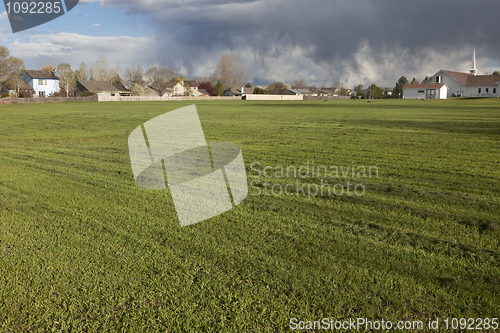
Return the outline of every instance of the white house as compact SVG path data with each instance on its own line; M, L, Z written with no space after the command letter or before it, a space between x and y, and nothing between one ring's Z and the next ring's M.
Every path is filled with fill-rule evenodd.
M190 95L196 97L204 95L198 91L199 84L195 81L189 80L184 80L186 81L182 81L185 91L186 91L186 89L189 85L190 91Z
M468 73L445 70L440 70L422 83L425 84L445 84L448 88L447 97L499 97L500 83L500 76L496 75L477 75L475 56L475 51L474 51L472 63L472 67Z
M35 97L46 97L54 93L59 92L59 78L55 74L55 72L36 70L27 70L23 75L24 82L26 82L33 88Z
M447 99L448 88L445 84L439 83L435 83L433 84L408 84L403 87L403 98L408 99Z

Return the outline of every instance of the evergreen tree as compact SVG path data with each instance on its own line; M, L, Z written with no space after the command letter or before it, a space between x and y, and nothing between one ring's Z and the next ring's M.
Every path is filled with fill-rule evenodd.
M215 91L217 96L222 96L222 95L224 92L222 83L218 80L216 85L215 87Z
M408 81L406 77L402 76L396 83L395 87L393 91L393 96L398 98L402 98L403 96L403 88L407 83L408 85Z

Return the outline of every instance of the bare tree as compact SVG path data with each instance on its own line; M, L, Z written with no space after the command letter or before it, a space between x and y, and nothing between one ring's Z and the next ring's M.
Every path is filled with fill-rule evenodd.
M110 74L111 75L109 81L114 85L123 85L123 82L121 76L120 78L121 67L120 62L118 59L115 64L115 67Z
M87 66L85 62L82 62L80 65L79 69L74 72L75 76L75 81L80 81L87 80L88 78L88 71Z
M7 82L8 86L13 87L16 92L16 97L20 97L20 90L21 86L24 81L22 74L18 74L20 75L15 75L10 79Z
M104 81L108 79L109 77L109 63L107 57L103 54L96 62L95 64L90 67L90 78L91 80L100 81Z
M185 82L184 89L185 87L184 96L191 96L193 92L192 93L192 89L190 85L186 83Z
M294 89L303 89L307 88L307 87L306 83L302 80L295 80L297 81L293 81L291 87Z
M199 82L207 82L211 83L211 85L215 87L216 84L219 79L217 78L215 74L214 74L210 76L205 76L201 77L197 76L194 78L194 81Z
M156 90L161 97L166 91L168 87L168 83L173 79L175 75L173 71L165 67L160 68L153 66L146 71L144 75L146 79L146 83L152 88Z
M140 84L136 82L130 87L131 95L134 96L143 96L144 94L144 87Z
M48 71L52 72L57 67L57 63L53 58L49 57L45 62L43 66L42 66L40 70L44 71Z
M108 61L107 56L103 54L90 69L90 75L91 73L90 80L100 81L117 82L117 75L119 78L120 64L118 60L114 68L111 68Z
M224 89L229 89L233 87L242 87L244 81L245 75L245 67L241 64L241 60L239 56L233 53L224 53L220 58L215 73L216 77L220 78L222 84Z
M24 62L20 59L16 57L11 56L8 48L4 46L0 46L0 85L6 81L10 79L17 80L17 77L20 76L25 69L24 66Z
M76 86L76 77L69 64L60 64L57 68L57 75L59 78L59 82L60 90L66 92L66 97L69 97L69 92L73 90Z
M141 66L136 67L138 68L131 67L126 69L124 73L123 81L126 87L130 89L132 87L136 84L138 84L142 86L144 85L143 72Z
M287 88L285 84L281 82L274 82L270 84L269 85L267 89L267 93L273 95L280 95L284 93L284 92Z
M336 88L340 89L344 88L344 83L339 81L335 81L332 85L331 88Z

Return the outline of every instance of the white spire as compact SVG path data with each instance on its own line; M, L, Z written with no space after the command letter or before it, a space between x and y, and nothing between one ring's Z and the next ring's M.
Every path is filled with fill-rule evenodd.
M474 75L474 77L477 73L476 64L475 50L475 48L473 52L472 64L472 68L470 69L470 73Z

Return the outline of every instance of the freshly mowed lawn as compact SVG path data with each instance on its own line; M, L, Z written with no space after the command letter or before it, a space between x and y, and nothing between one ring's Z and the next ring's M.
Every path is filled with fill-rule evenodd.
M499 318L500 312L500 99L466 99L438 101L333 101L259 102L255 101L195 102L207 140L237 143L242 150L248 173L249 195L241 204L221 215L181 229L169 192L140 189L134 184L126 140L133 129L157 115L191 104L183 102L66 103L0 106L0 332L34 331L79 332L256 332L289 330L290 319L307 320L363 318L374 320L422 320L427 326L428 318ZM297 178L274 178L275 167L304 166L308 162L317 166L377 166L379 177L299 178L302 184L364 184L365 195L264 195L264 184L296 184ZM273 178L255 177L266 166L273 168Z

